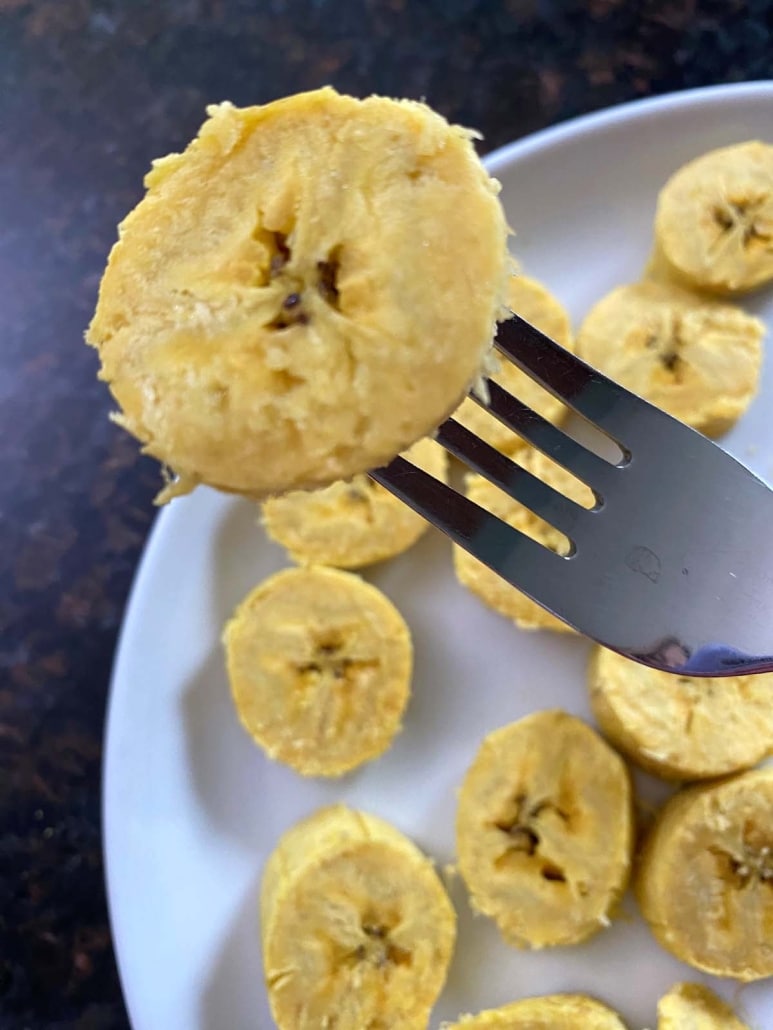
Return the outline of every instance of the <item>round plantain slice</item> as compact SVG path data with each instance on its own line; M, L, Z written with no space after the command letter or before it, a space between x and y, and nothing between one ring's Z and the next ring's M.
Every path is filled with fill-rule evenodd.
M146 179L147 195L121 224L86 340L100 351L101 371L121 409L120 421L155 456L179 473L177 493L200 482L258 498L292 489L324 486L379 466L433 430L455 408L478 375L501 313L511 264L506 245L507 230L495 183L481 166L468 131L451 125L422 103L374 97L358 100L326 87L257 107L212 106L196 139L184 151L157 162Z
M749 981L773 975L773 768L746 772L713 784L695 786L676 795L663 808L646 840L635 887L643 914L661 945L683 961L707 973Z
M714 778L752 767L773 751L773 674L707 679L673 675L651 669L604 648L598 647L592 652L588 674L589 692L592 709L602 731L614 746L647 771L666 779L691 780Z
M667 994L662 997L658 1003L658 1030L749 1030L748 1026L737 1017L731 1008L712 991L702 984L683 982L675 984Z
M728 430L749 405L757 392L762 362L762 342L765 330L763 323L734 305L707 298L662 282L646 281L613 289L592 308L578 332L577 354L609 377L694 428L712 437Z
M663 187L659 196L655 224L657 245L665 260L682 277L697 287L723 293L741 293L773 280L773 145L752 141L708 152L680 168Z
M335 1026L336 1030L426 1030L430 1011L442 988L455 943L456 915L431 861L400 832L379 818L339 805L320 810L285 833L266 864L261 891L261 919L264 971L272 1014L280 1030L315 1030Z
M453 552L455 570L458 580L489 607L515 622L520 628L528 630L549 629L564 632L575 632L569 626L526 596L458 545L454 545ZM568 554L569 543L563 535L480 475L471 474L466 477L466 494L468 498L523 533L559 554ZM593 492L568 472L533 447L513 456L517 463L583 507L592 507L594 502Z
M360 568L400 554L412 546L429 527L429 523L386 489L364 474L346 482L340 481L318 491L295 491L266 500L262 508L262 519L269 537L284 546L291 558L300 564L328 565L340 568ZM447 452L431 438L424 438L404 453L407 459L443 482L447 482L448 470Z
M268 755L306 776L338 776L384 753L401 727L401 719L409 697L412 671L412 644L408 627L396 608L379 590L353 574L332 569L311 567L284 570L266 579L242 601L224 630L228 674L235 706L243 726Z
M556 709L535 713L487 735L465 777L459 795L456 828L459 868L469 890L473 907L494 920L508 945L536 948L580 942L605 926L629 879L633 838L631 787L625 763L591 728L578 719Z
M574 350L569 316L559 300L537 279L518 274L511 277L508 288L508 307L569 351ZM493 379L509 392L550 421L559 422L566 409L559 400L542 388L510 361L500 356L501 369L493 375ZM524 440L468 397L455 413L453 417L491 445L506 453L512 453L529 446Z
M526 998L495 1009L483 1011L473 1016L464 1016L456 1023L444 1025L443 1030L625 1030L624 1024L615 1012L597 1000L581 994L559 994L539 997Z

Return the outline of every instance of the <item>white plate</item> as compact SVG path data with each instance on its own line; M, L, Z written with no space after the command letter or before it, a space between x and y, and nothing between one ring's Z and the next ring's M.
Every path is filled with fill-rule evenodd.
M281 551L266 541L250 504L201 489L160 514L132 593L116 661L108 721L104 804L105 846L112 925L123 985L134 1030L236 1030L271 1027L261 974L256 892L263 863L282 831L320 805L340 800L389 818L442 864L452 862L455 790L484 733L533 710L557 705L589 718L584 681L586 643L546 633L527 635L489 611L454 582L448 542L432 531L414 550L368 574L403 611L416 637L415 689L404 730L387 756L338 783L310 782L266 761L239 726L230 702L219 640L221 628L237 601L261 579L286 563ZM503 183L503 198L524 267L553 287L577 323L592 302L618 283L638 278L648 253L656 193L669 174L684 161L714 147L757 137L772 139L773 83L696 91L626 106L575 121L504 148L488 158L488 167ZM583 946L535 953L507 949L489 920L471 917L459 882L451 887L459 913L459 943L446 987L431 1023L531 994L565 990L588 991L618 1008L632 1029L655 1025L656 998L678 979L701 977L659 949L627 899L626 916ZM773 472L773 376L768 362L761 395L726 441L730 449L765 477ZM728 981L718 989L741 1003L758 1027L773 1027L773 982L738 989ZM773 324L771 292L747 304ZM646 794L658 789L641 779Z

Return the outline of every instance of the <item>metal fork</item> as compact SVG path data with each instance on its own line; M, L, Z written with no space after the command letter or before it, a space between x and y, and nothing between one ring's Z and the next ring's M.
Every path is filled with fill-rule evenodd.
M605 646L653 668L694 676L726 676L773 670L773 490L710 440L608 379L516 315L499 325L495 346L507 358L618 445L623 456L615 463L605 460L488 379L489 401L470 395L498 419L590 487L597 501L591 510L578 505L449 418L436 435L443 446L571 540L569 554L555 554L401 457L370 475L499 575L575 629Z

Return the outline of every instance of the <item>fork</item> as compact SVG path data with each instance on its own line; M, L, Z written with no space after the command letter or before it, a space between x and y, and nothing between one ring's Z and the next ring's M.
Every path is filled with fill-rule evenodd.
M591 368L517 315L500 324L494 343L498 351L618 446L621 457L609 461L545 419L489 378L487 398L471 392L473 399L529 443L588 485L596 500L592 509L581 507L450 418L439 429L435 438L449 451L567 537L571 547L563 556L551 551L400 456L371 476L517 589L587 637L634 660L657 669L690 676L724 676L773 671L773 491L719 446Z

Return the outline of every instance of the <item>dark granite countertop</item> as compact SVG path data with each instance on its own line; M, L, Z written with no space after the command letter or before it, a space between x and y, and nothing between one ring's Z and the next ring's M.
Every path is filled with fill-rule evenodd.
M484 131L486 149L570 116L628 99L697 85L773 76L773 7L766 0L261 0L0 0L0 751L0 1027L101 1029L127 1026L107 923L100 840L100 768L103 721L113 652L130 582L155 511L151 502L160 478L155 463L140 457L134 443L108 421L109 394L95 379L96 358L81 342L116 223L136 201L151 158L181 147L195 131L210 100L255 103L328 82L345 91L423 97L451 118Z

